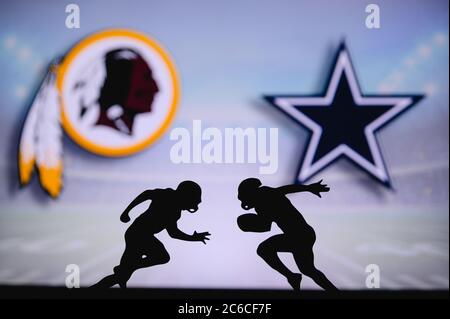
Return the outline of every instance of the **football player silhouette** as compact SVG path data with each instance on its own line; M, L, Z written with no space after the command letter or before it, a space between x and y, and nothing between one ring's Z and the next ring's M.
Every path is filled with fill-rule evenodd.
M316 239L314 229L308 224L300 213L292 204L286 196L288 194L307 191L321 197L320 193L329 191L328 186L319 182L308 185L288 185L276 188L262 186L260 179L250 178L241 182L238 189L238 198L241 202L241 207L245 210L255 209L256 214L245 214L238 217L238 225L244 232L269 232L274 221L284 233L282 234L274 235L260 244L257 249L257 254L271 267L285 277L294 290L299 290L303 274L311 278L321 287L326 290L338 290L322 272L315 267L314 262L313 246ZM279 252L291 252L301 273L294 273L284 265L278 256Z
M199 185L192 181L182 181L175 190L170 188L162 189L146 190L134 199L124 211L120 217L120 220L125 223L130 222L129 212L137 205L147 200L151 200L151 204L147 210L135 219L125 234L126 247L119 265L113 268L115 273L104 278L92 287L106 288L111 287L118 283L121 288L126 288L127 283L133 272L139 269L170 262L170 257L162 242L159 241L154 235L165 229L172 238L188 241L197 241L205 243L210 237L210 232L195 232L191 235L185 233L178 229L177 222L180 219L182 210L186 210L192 213L196 212L201 201L201 189Z

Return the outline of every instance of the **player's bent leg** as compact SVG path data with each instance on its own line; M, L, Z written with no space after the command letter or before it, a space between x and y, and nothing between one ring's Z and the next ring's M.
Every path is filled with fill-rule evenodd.
M113 274L105 277L95 284L90 287L92 288L109 288L113 286L118 283L117 278L115 274Z
M141 259L140 267L138 268L145 268L157 265L164 264L168 263L170 261L170 257L168 253L166 251L166 254L157 252L159 253L155 254L156 253L150 253Z
M137 268L133 268L129 266L120 264L122 265L114 267L114 272L117 279L117 282L121 289L122 288L126 288L128 280L129 280L134 272Z
M164 246L160 241L155 238L152 242L151 246L148 247L146 251L145 256L141 256L141 260L140 267L138 268L143 268L150 267L156 265L165 264L169 262L170 260L170 256Z
M271 267L287 278L289 283L293 288L295 290L299 290L300 286L301 276L300 274L296 274L291 271L283 264L278 255L278 252L283 252L290 251L289 242L286 240L285 235L280 234L275 236L271 237L260 244L257 249L257 254Z
M315 267L314 262L314 257L313 253L312 249L306 249L302 251L296 251L294 254L294 258L297 265L302 274L307 276L311 278L315 283L325 290L330 291L337 291L338 289L322 272Z
M303 274L309 277L318 285L322 288L327 291L338 291L338 288L319 270L313 266L312 267L301 270Z
M136 248L126 247L125 251L118 266L114 267L114 273L117 279L117 282L121 288L126 288L127 283L130 278L136 269L137 270L139 267L140 257L138 252Z

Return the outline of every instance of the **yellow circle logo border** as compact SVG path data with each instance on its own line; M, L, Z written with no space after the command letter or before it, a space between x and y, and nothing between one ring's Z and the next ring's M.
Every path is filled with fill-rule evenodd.
M94 34L82 40L70 50L70 51L64 58L62 63L58 66L57 79L57 86L61 99L61 119L63 127L72 140L85 149L96 154L111 157L118 157L130 155L141 151L149 146L161 137L168 128L174 118L179 100L180 92L178 76L175 67L168 54L158 43L141 33L125 29L109 29ZM164 121L154 133L144 140L140 142L130 146L119 148L106 147L92 142L78 132L71 122L66 113L63 99L62 90L64 86L64 79L68 69L73 61L82 51L86 49L93 43L111 37L129 37L147 44L159 54L168 67L171 77L173 89L173 98L170 106L170 110Z

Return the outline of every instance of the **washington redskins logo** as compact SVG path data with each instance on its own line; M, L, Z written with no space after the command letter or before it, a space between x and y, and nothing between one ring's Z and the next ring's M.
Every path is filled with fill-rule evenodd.
M23 127L19 149L19 168L21 184L27 184L30 180L35 166L38 170L40 182L44 189L53 197L59 196L62 184L62 129L79 145L92 153L104 156L117 157L129 155L143 150L159 138L169 126L174 116L179 98L179 85L175 68L169 56L159 44L144 34L124 29L110 29L87 37L73 47L67 55L52 64L31 106Z

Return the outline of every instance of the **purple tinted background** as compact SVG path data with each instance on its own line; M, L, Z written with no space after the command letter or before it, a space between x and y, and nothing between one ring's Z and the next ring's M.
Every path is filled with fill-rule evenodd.
M208 246L171 240L165 232L158 235L172 256L170 264L136 272L129 284L139 286L172 287L288 288L287 283L259 259L255 252L257 244L270 235L242 233L236 227L235 219L241 212L235 190L241 179L258 174L258 164L218 165L196 164L173 165L168 157L172 143L168 134L150 148L137 155L120 159L102 158L84 151L66 137L64 141L65 187L58 201L48 200L35 181L25 189L18 189L16 158L18 135L31 98L42 77L43 67L88 34L107 27L124 27L137 29L159 40L172 55L181 79L182 96L178 113L172 127L191 127L193 119L201 119L205 127L279 127L279 170L275 175L260 176L264 183L275 186L292 182L300 155L306 145L307 132L261 100L262 93L315 93L320 92L338 42L346 38L363 92L426 93L427 98L380 132L378 136L395 190L385 189L348 162L341 160L319 174L333 189L321 200L309 195L293 195L292 200L316 230L319 237L315 247L317 264L340 288L365 288L365 266L374 263L380 265L383 288L448 288L448 109L448 1L378 1L381 11L381 29L370 30L365 27L365 1L198 1L76 1L81 10L81 29L70 30L65 27L65 3L50 1L13 1L0 3L0 63L2 74L0 85L0 144L3 150L0 156L0 282L64 285L66 264L80 264L82 285L89 285L109 273L120 258L126 226L118 222L118 216L131 199L146 188L175 187L182 179L196 179L204 188L203 201L198 215L183 216L179 226L186 231L208 230L214 235ZM289 255L282 255L291 268L295 266ZM317 288L307 278L304 287Z

